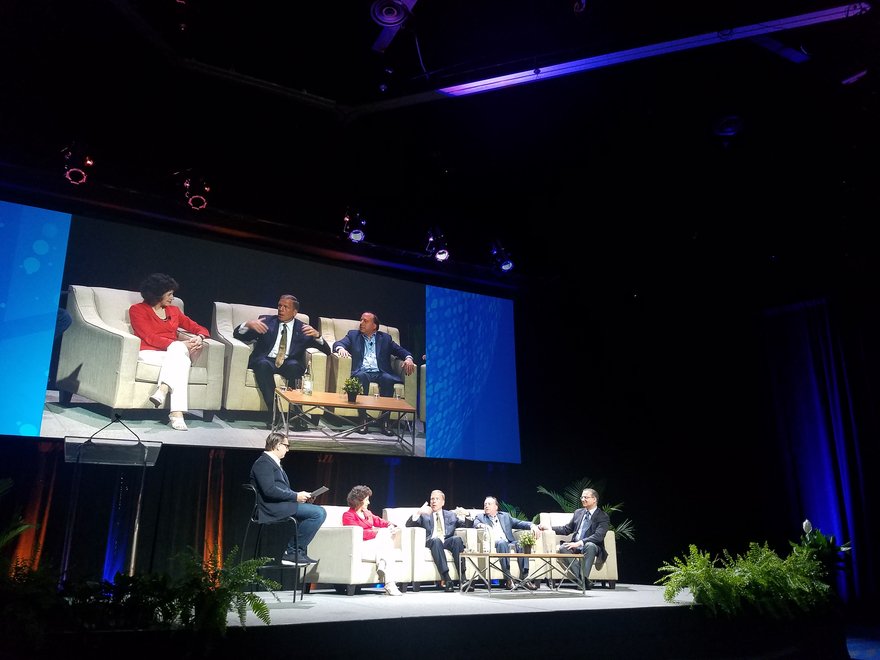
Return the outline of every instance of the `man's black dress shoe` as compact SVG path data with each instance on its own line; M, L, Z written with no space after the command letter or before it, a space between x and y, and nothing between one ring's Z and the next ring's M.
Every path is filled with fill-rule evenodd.
M317 563L317 560L311 558L307 556L304 552L300 551L298 554L298 563L303 564L308 564Z
M586 580L584 585L585 589L586 590L590 590L593 588L594 584L591 580Z
M454 585L452 581L450 580L445 582L444 592L448 593L452 593L456 590Z
M389 421L383 421L381 428L382 433L387 436L393 436L394 434L393 430L391 429L391 425Z
M466 582L463 587L462 591L469 593L474 591L475 588L473 582Z

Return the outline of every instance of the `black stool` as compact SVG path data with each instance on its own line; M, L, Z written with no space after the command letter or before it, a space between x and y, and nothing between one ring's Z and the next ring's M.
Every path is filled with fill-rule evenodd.
M249 483L245 483L242 487L254 494L254 505L246 529L242 544L241 557L243 558L246 551L246 543L252 526L256 526L256 535L252 558L256 560L260 546L260 541L263 529L267 525L287 524L292 522L294 530L294 539L295 557L298 557L298 522L292 515L278 520L259 521L259 495L255 487ZM305 570L308 565L296 563L292 565L281 564L280 560L278 565L266 565L260 568L294 569L294 578L293 599L295 603L297 591L301 589L300 600L304 599L305 581L300 582L300 570Z

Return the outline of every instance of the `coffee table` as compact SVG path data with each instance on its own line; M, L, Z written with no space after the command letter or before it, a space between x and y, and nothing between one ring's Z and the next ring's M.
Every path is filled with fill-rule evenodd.
M388 413L394 435L394 442L411 455L415 455L416 428L415 415L417 409L403 399L368 395L358 395L355 402L349 402L346 393L316 392L307 395L298 390L287 388L275 388L276 404L273 411L272 428L290 437L289 425L292 413L294 419L301 419L326 436L338 442L351 434L365 429L363 424L354 422L349 418L335 414L335 408L366 410L371 410ZM338 431L329 430L312 421L309 413L319 408L324 414L350 426ZM283 410L282 402L301 407L299 413L295 407ZM408 431L409 439L403 434Z
M581 591L586 596L585 561L583 554L561 553L505 553L491 552L487 553L471 552L462 552L461 557L475 570L475 575L468 580L461 582L461 590L466 591L469 586L478 581L486 585L487 591L490 597L492 592L490 574L490 570L494 569L501 573L507 578L513 581L516 586L521 587L526 580L536 581L550 575L553 568L552 560L558 560L562 566L565 576L574 581ZM507 558L513 561L522 557L535 561L534 569L530 568L528 578L518 578L502 568L500 558ZM580 572L577 576L571 568L576 560L580 565ZM558 591L563 580L553 587L553 580L548 580L553 590Z

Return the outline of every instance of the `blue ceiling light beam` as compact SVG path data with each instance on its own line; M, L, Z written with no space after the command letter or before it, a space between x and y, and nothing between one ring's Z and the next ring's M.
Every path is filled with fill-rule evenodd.
M613 65L721 43L744 39L751 39L761 35L859 16L868 12L872 8L869 3L857 2L852 4L756 24L723 30L582 59L438 89L439 93L450 96L462 96L481 93L508 87L526 84Z

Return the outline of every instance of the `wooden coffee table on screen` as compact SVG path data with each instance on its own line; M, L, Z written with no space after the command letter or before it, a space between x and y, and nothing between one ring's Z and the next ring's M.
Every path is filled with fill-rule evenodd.
M272 428L290 436L289 426L292 412L294 419L299 418L328 437L338 441L356 432L365 430L364 425L352 419L335 414L336 408L364 410L371 410L389 414L394 441L410 455L415 455L416 426L415 419L416 409L403 399L368 395L358 395L355 403L349 402L346 393L314 392L307 396L299 390L276 388L276 405L273 411ZM331 431L312 421L309 413L319 408L323 413L350 426L339 431ZM295 412L295 407L284 410L281 404L286 403L302 407L300 412ZM404 434L408 431L409 438Z

